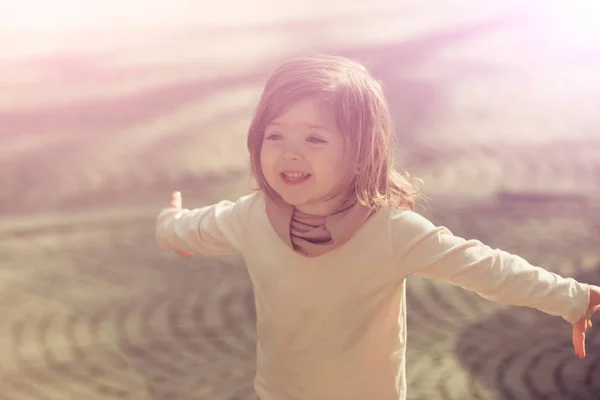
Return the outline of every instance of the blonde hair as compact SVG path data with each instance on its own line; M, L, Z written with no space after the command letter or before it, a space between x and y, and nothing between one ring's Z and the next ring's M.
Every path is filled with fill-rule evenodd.
M414 210L418 191L416 186L406 172L402 174L394 169L395 142L389 109L381 84L358 62L343 57L326 55L316 55L289 59L273 71L266 84L256 110L248 132L247 145L250 155L251 171L259 186L266 194L272 196L277 195L266 181L261 168L260 159L264 130L271 121L284 113L287 109L300 101L308 99L320 100L338 129L343 134L348 154L354 157L354 164L361 166L351 183L358 202L363 205L374 209L390 206Z

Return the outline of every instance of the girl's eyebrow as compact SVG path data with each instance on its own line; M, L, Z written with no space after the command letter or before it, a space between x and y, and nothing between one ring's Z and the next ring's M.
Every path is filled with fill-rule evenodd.
M302 123L297 124L311 129L320 129L328 131L331 131L328 128L320 125L308 124ZM271 122L266 126L271 126L269 125L276 126L283 126L287 127L288 125L284 123L280 122Z

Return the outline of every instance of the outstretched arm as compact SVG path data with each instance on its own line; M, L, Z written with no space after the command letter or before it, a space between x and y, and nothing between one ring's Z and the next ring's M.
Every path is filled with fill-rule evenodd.
M532 265L522 258L498 249L493 249L476 240L467 240L455 236L445 227L437 227L423 217L413 212L406 212L399 215L393 225L396 258L407 274L439 280L473 291L487 299L512 305L532 307L549 314L562 317L573 325L574 344L577 355L583 355L583 333L589 325L589 316L585 314L592 306L595 294L590 286L562 276Z
M160 249L176 251L183 256L190 256L194 253L210 256L243 251L244 232L243 223L246 216L250 196L243 197L236 202L226 201L192 210L182 209L182 201L180 192L174 192L168 207L162 210L156 220L156 227L155 236Z

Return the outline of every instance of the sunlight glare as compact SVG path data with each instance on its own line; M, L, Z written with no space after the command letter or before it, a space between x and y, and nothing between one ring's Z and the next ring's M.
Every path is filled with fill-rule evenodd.
M59 29L70 27L86 25L94 22L97 18L98 14L102 14L100 7L106 10L106 6L110 1L103 2L99 1L73 0L54 0L50 1L42 0L20 0L18 1L0 1L0 29L4 30L41 29L54 28Z
M555 1L548 6L549 17L545 22L547 31L550 32L552 38L558 42L579 47L593 47L597 48L600 44L600 0L585 0Z

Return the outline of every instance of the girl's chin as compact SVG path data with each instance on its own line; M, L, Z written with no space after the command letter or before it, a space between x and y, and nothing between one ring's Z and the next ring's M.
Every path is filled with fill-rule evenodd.
M301 207L306 206L306 200L302 199L297 196L283 195L280 194L281 197L286 203L295 207Z

